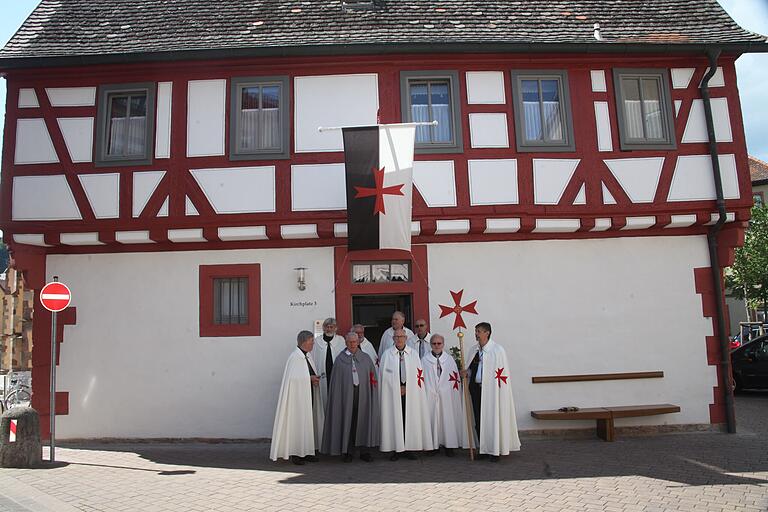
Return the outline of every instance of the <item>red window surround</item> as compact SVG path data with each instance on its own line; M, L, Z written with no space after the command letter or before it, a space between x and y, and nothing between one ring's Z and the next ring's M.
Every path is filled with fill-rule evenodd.
M199 336L206 337L261 336L261 306L260 264L233 264L231 265L199 265ZM218 325L214 324L213 282L215 278L248 278L248 324Z

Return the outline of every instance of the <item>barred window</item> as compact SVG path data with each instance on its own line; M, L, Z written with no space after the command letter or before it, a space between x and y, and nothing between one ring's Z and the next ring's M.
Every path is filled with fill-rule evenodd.
M248 324L248 278L244 277L238 278L214 278L213 282L214 288L213 292L214 296L214 324L218 325L237 324Z

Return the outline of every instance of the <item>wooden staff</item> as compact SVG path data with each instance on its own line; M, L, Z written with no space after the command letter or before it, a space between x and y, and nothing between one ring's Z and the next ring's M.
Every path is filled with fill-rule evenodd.
M468 436L470 460L474 461L474 438L471 420L470 408L472 404L468 389L468 381L466 375L462 377L463 392L464 396L465 410L466 424ZM464 334L460 329L457 335L459 340L460 356L461 370L466 370L465 365L463 340L464 338Z

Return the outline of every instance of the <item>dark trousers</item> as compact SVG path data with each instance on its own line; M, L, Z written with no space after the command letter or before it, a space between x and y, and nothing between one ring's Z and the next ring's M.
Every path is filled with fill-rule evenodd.
M405 434L406 416L406 397L405 395L401 395L402 416L404 432Z
M359 393L359 386L353 386L353 399L352 416L350 428L350 434L347 449L347 453L351 452L355 448L357 426L358 422L358 415Z
M474 415L476 432L479 437L480 435L480 430L481 418L480 413L481 409L482 387L480 384L470 381L469 384L469 392L472 403L472 407Z

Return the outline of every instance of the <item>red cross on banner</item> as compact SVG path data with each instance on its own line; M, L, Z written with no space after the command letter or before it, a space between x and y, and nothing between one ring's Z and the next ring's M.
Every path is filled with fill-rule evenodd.
M385 169L383 167L378 170L374 167L372 170L374 175L375 184L375 188L361 187L355 185L356 194L355 199L375 196L374 210L373 215L380 213L385 215L384 195L393 195L404 196L402 190L403 184L398 184L386 187L383 186Z
M453 389L458 391L459 387L459 376L458 372L452 372L449 377L449 381L453 383Z
M494 378L496 379L498 383L498 387L500 388L502 383L507 384L507 382L508 376L503 375L504 369L505 368L498 368L497 370L496 368L496 373Z
M439 305L441 312L440 319L451 314L455 314L453 329L460 328L467 328L461 315L465 312L473 314L478 314L476 308L477 300L463 306L462 307L461 302L464 291L463 289L457 292L450 291L454 302L454 306L449 306Z

